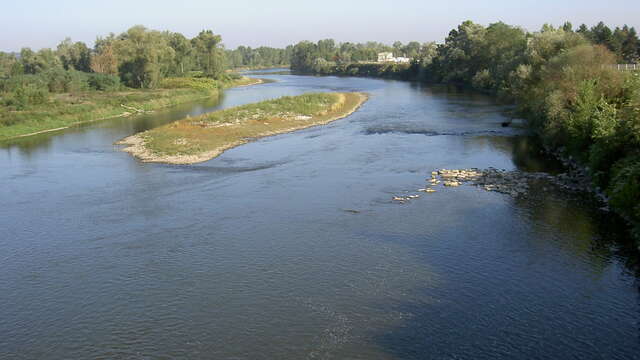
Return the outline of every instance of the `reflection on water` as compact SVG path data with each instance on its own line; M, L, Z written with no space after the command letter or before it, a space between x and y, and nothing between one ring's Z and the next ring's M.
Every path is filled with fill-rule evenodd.
M500 127L509 110L483 95L389 80L281 75L273 72L267 76L279 82L229 90L221 99L191 104L143 116L105 121L3 144L0 153L0 227L3 231L0 259L0 358L167 358L420 359L434 357L464 359L527 358L634 358L640 349L637 255L619 224L587 199L534 187L530 196L519 199L466 186L426 195L405 205L393 204L390 197L422 188L429 173L438 168L491 167L529 171L562 171L557 164L542 156L523 129ZM323 126L267 138L236 148L209 162L188 166L140 163L112 144L118 139L186 116L257 101L312 91L350 91L368 91L372 97L360 110L348 118Z

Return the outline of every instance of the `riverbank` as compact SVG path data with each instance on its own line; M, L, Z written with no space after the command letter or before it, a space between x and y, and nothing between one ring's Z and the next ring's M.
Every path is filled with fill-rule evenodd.
M0 109L0 123L10 125L0 126L0 141L15 138L25 137L43 133L62 130L85 123L100 121L114 118L131 116L202 99L220 96L221 91L227 88L256 85L269 82L263 79L243 77L224 82L203 78L169 78L164 80L161 89L147 90L128 89L127 91L105 92L93 91L89 92L57 94L44 104L33 106L23 110Z
M245 71L261 70L282 69L286 69L290 68L290 65L286 64L287 65L281 65L259 66L244 66L238 67L228 70L226 71L230 73L235 73Z
M389 79L404 80L418 80L410 64L380 63L355 63L343 64L338 64L321 67L311 73L318 75L343 76L369 77Z
M246 143L252 139L290 132L314 126L326 124L348 116L357 110L369 97L363 93L316 93L283 98L233 108L182 120L123 139L117 144L128 145L123 150L146 162L158 162L174 164L190 164L202 162L212 159L229 149Z

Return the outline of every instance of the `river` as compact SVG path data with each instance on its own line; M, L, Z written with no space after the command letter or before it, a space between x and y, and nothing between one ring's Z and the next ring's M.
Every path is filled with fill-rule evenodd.
M517 125L503 129L507 108L482 95L391 80L283 75L263 72L261 76L278 82L228 90L220 101L206 101L134 118L116 119L0 144L0 359L198 359L558 359L573 358L632 359L640 355L640 294L637 256L617 223L584 198L539 189L520 199L466 185L429 194L402 205L391 201L393 196L416 192L435 169L467 167L558 171L557 165L538 155L532 142ZM276 97L314 91L353 91L368 91L372 98L354 115L327 125L262 139L233 149L208 162L187 166L140 163L113 143L122 138L185 116Z

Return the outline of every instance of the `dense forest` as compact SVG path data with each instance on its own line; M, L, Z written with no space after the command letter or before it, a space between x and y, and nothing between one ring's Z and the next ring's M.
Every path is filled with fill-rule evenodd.
M635 225L635 235L640 238L640 73L619 71L611 65L622 63L637 63L640 58L640 43L635 29L625 26L612 30L602 22L590 28L583 24L576 30L569 22L558 28L548 25L536 32L528 32L519 27L500 22L484 26L467 21L451 31L443 44L426 43L394 46L395 56L408 54L412 59L411 64L382 64L367 62L345 61L355 54L342 44L337 46L332 40L323 40L317 43L301 42L294 46L291 62L292 70L305 73L389 77L433 83L456 84L494 95L507 102L516 104L519 114L524 117L546 145L567 157L575 158L588 169L597 187L602 188L610 200L610 205Z

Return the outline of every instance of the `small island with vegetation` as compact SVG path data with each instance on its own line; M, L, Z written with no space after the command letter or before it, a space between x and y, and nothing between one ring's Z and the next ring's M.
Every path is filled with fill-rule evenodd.
M189 117L148 131L125 138L118 143L129 146L123 149L145 162L159 162L175 164L190 164L210 160L225 151L254 139L293 131L324 124L346 117L358 109L369 98L365 93L349 92L347 93L314 93L291 97L287 97L241 106L193 117Z

